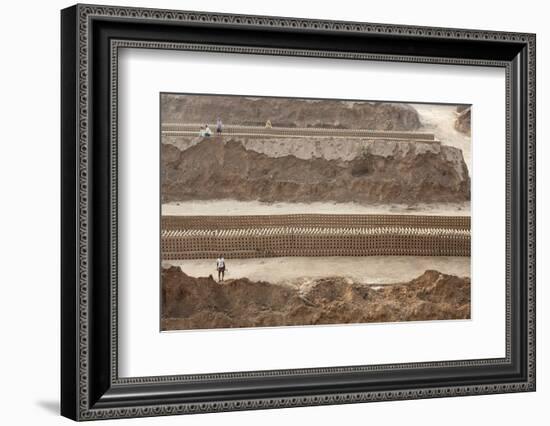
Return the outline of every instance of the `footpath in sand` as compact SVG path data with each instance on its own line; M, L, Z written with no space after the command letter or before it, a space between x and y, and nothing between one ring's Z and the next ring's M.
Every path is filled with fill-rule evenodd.
M263 281L275 284L289 285L295 287L299 287L319 278L330 277L341 277L349 279L357 283L364 283L381 285L407 282L421 275L427 270L436 270L442 273L462 277L470 277L470 257L422 256L382 256L348 257L333 256L335 257L288 257L245 259L226 259L226 279L234 279L247 278L253 281ZM192 277L207 277L211 275L217 278L215 260L194 259L196 260L180 260L164 261L163 266L179 266L183 272Z
M470 216L470 202L450 203L428 203L404 204L361 204L353 202L343 203L320 202L304 203L287 203L283 202L267 203L256 201L239 201L227 199L228 200L216 200L175 202L162 204L161 212L162 216L198 216L205 215L209 216L232 215L265 215L288 214L381 214L463 216Z

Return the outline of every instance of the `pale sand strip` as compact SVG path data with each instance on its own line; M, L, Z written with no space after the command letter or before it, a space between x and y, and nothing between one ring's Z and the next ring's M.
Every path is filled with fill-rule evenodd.
M187 215L195 216L206 215L265 215L288 214L398 214L424 215L465 216L470 216L470 202L456 203L420 203L412 205L400 204L380 204L364 205L352 202L346 203L315 202L311 203L264 203L257 201L214 200L210 201L193 201L177 202L162 204L161 214L170 216Z
M463 277L470 277L470 257L392 256L370 256L368 257L288 257L253 259L238 259L226 260L226 279L233 279L245 277L255 281L267 281L273 283L306 282L312 279L335 276L345 277L359 283L378 284L389 284L407 282L419 276L429 269L436 270L443 273ZM179 266L187 274L194 277L205 277L211 275L217 278L215 259L210 260L197 260L163 261L164 266L172 265Z

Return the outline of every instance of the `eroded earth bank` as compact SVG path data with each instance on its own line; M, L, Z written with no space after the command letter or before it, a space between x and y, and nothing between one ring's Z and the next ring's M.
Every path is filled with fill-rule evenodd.
M351 200L361 203L453 202L464 202L470 200L470 180L467 168L460 150L437 142L425 142L370 140L353 139L341 142L336 140L303 140L298 143L279 138L256 138L213 137L192 139L184 150L170 143L162 144L162 202L227 199L243 201L280 202L313 202L324 201L343 202ZM346 148L339 146L345 143Z
M231 279L219 284L212 276L195 278L187 275L179 267L171 266L162 269L162 308L161 329L168 330L306 325L430 320L470 319L470 279L428 270L418 277L408 282L385 285L375 285L355 281L349 278L337 277L317 278L304 284L298 282L285 284L273 284L266 281L253 281L246 278Z

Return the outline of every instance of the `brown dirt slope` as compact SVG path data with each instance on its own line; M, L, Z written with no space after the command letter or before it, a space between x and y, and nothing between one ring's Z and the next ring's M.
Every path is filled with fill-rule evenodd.
M456 130L467 135L471 135L471 108L461 109L457 108L457 111L459 114L455 120L454 126Z
M223 328L329 324L458 319L470 319L470 280L429 270L419 277L408 283L385 286L371 286L354 283L340 277L330 277L316 280L304 290L262 282L251 281L245 278L229 280L221 285L211 278L196 278L188 276L176 266L162 270L162 312L161 327L165 330Z
M282 127L364 128L379 130L417 130L421 125L418 114L412 106L406 104L375 102L351 102L330 100L316 101L301 99L277 98L259 98L236 96L211 96L162 94L161 101L162 122L207 123L214 124L219 115L225 124L256 125L263 126L269 118L273 126Z
M461 202L470 200L470 180L465 162L459 149L435 143L369 141L365 146L363 154L349 161L320 158L303 159L290 155L275 158L252 150L247 150L239 140L213 137L204 139L197 144L183 151L170 144L161 144L162 165L161 182L162 202L197 200L228 199L243 201L258 200L264 202L311 202L320 201L369 203L374 202L402 203L413 202Z

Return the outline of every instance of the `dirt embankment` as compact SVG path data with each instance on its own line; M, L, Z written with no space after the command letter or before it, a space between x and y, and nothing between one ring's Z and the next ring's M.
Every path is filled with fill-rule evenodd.
M241 201L282 202L315 202L319 201L373 203L461 202L470 200L470 180L465 162L459 149L435 143L422 143L406 141L367 141L363 147L361 154L349 161L338 159L328 160L324 157L300 158L293 155L274 157L246 148L240 140L213 137L205 139L183 151L170 144L161 144L162 155L161 190L163 203L192 200L232 199Z
M471 108L468 107L466 108L459 106L457 109L457 116L455 120L454 126L456 130L462 133L467 135L471 135Z
M421 125L418 114L412 106L398 103L342 101L330 100L312 100L289 98L260 98L236 96L214 96L163 94L161 100L162 122L204 123L215 124L217 117L221 117L224 123L231 124L262 126L269 120L275 127L313 127L336 128L366 128L374 130L417 130Z
M219 284L212 277L196 278L188 276L177 267L171 267L162 271L162 311L161 326L164 330L276 326L331 324L460 319L470 319L470 280L429 270L419 277L407 283L384 286L375 286L356 283L349 279L338 277L319 278L305 286L298 288L242 278Z

